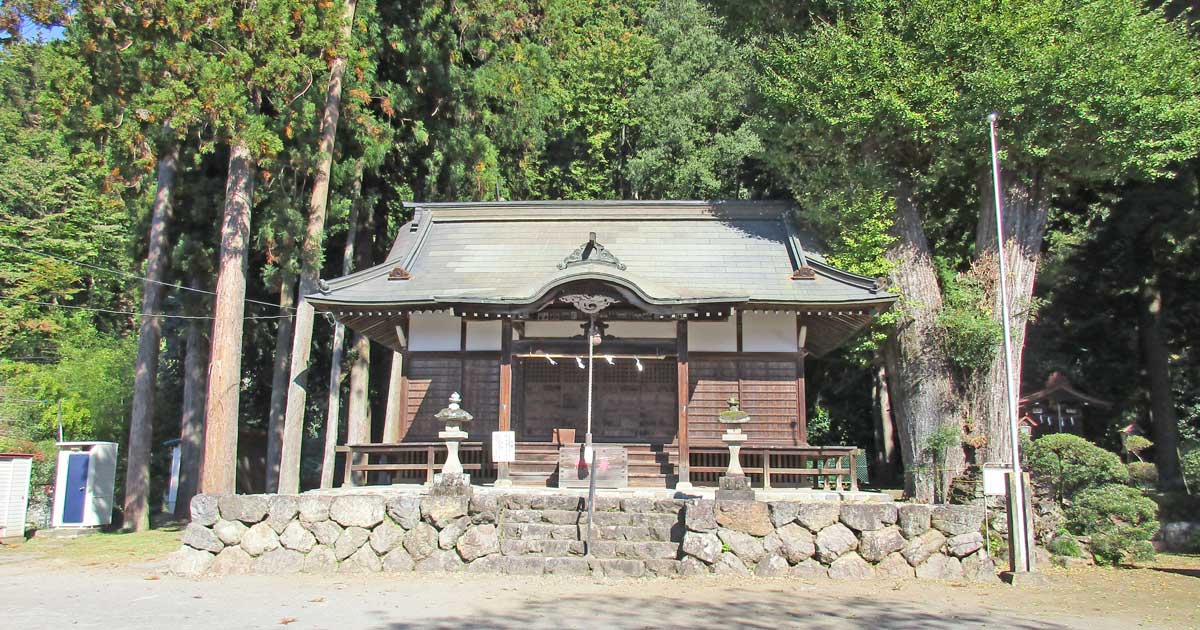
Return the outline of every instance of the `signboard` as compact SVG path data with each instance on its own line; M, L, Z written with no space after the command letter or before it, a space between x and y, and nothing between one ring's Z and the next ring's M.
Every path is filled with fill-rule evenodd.
M986 464L983 469L983 490L985 495L990 496L1005 496L1007 493L1006 475L1011 469L1007 467L990 467Z
M496 463L511 463L515 461L515 432L511 431L496 431L492 433L491 451L492 455L492 461Z
M595 470L597 488L624 488L628 486L628 459L626 449L620 446L593 445L594 466L589 466L584 456L584 446L580 444L562 446L559 451L559 488L587 488L589 484L589 475Z

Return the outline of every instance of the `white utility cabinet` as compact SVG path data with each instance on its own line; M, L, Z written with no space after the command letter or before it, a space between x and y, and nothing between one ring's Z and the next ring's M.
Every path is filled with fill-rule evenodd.
M52 526L56 528L97 527L111 524L117 460L117 444L112 442L60 442L57 463L57 476Z
M25 530L33 455L28 454L0 453L0 540L24 538Z

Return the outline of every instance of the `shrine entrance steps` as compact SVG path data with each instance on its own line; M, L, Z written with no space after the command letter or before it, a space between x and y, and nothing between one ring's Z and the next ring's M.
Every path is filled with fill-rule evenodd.
M649 574L656 575L672 575L680 573L680 547L685 530L682 520L682 501L672 500L598 498L594 517L591 555L586 557L587 513L581 498L564 496L533 497L528 506L501 508L496 517L501 555L495 559L504 565L498 568L506 574L589 574L624 576ZM643 511L622 511L634 507Z
M627 451L629 470L629 487L652 488L671 488L676 484L675 467L677 460L677 448L671 445L640 443L619 444L597 443L598 446L623 446ZM534 443L520 442L516 448L516 460L510 466L510 478L516 486L556 487L558 483L557 472L560 446L552 443Z

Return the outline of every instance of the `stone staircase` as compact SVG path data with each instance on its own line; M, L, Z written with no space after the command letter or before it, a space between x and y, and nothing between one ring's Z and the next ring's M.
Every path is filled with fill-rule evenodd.
M590 556L586 556L587 516L583 498L558 495L541 497L509 497L497 514L497 530L501 554L492 561L501 565L494 568L509 574L594 574L612 576L670 575L679 574L680 546L685 530L682 520L682 501L635 498L598 498L593 523L593 544Z
M668 445L640 444L625 444L629 465L629 487L660 488L672 487L675 482L674 464L677 460L677 451ZM557 486L558 446L553 444L520 443L517 448L517 459L510 465L510 477L516 485L543 486Z

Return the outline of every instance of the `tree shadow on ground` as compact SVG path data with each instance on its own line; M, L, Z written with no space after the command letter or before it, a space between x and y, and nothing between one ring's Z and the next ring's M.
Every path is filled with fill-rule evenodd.
M1200 569L1179 568L1169 567L1151 567L1151 570L1158 572L1173 574L1194 578L1200 579Z
M518 611L472 614L451 614L409 622L391 622L378 626L382 630L446 630L468 627L492 630L560 630L564 628L746 628L766 630L801 627L807 630L843 630L849 628L862 628L898 630L943 630L967 628L1011 628L1019 630L1066 630L1066 626L979 610L967 612L936 612L915 604L881 601L859 596L848 598L828 598L816 593L795 592L791 593L731 590L718 602L695 602L676 599L571 595L564 597L546 596L523 603ZM380 617L387 617L387 611L377 611Z

